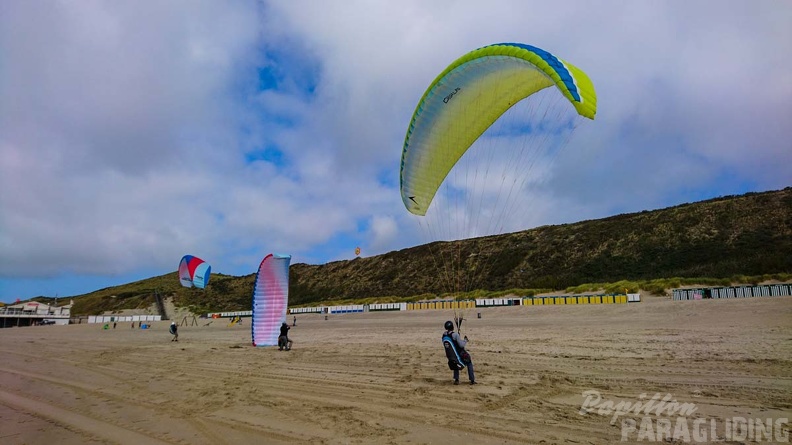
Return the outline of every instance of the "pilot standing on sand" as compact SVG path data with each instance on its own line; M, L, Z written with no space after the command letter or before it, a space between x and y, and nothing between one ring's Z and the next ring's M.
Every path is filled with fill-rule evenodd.
M169 332L174 336L171 341L175 341L178 342L178 327L175 322L172 322L170 326Z
M465 349L469 340L468 340L467 336L461 337L459 333L454 332L454 323L450 320L445 322L444 327L447 335L451 337L456 344L460 357L467 368L469 380L471 385L477 384L475 379L472 360L469 353ZM458 368L453 370L454 385L459 385L459 372Z

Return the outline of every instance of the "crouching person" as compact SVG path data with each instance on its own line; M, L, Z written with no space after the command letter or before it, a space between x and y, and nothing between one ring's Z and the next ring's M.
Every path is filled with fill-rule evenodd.
M290 328L288 324L284 322L281 326L280 331L280 335L278 341L279 350L286 350L286 351L290 350L293 342L288 337L288 332Z

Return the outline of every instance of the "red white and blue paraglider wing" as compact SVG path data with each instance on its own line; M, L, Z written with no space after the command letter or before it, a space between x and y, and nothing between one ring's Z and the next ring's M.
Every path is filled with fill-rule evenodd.
M203 289L208 284L211 271L211 266L203 260L197 257L190 255L185 255L180 262L178 271L180 283L185 287L192 287L194 286Z

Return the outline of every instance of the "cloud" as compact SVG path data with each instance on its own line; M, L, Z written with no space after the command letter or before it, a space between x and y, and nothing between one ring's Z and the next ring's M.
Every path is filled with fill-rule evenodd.
M374 216L370 222L370 237L368 241L368 248L375 252L381 252L391 246L396 242L400 232L397 220L391 216Z
M541 164L531 185L530 211L521 217L524 228L660 207L721 195L780 188L790 185L792 98L792 6L787 2L721 1L716 9L706 1L549 3L529 1L373 2L133 2L119 1L53 2L45 9L33 2L11 0L0 3L0 189L0 275L9 290L22 277L58 277L64 274L110 275L142 270L172 271L185 252L207 258L220 273L249 273L266 252L293 252L295 262L320 262L349 257L357 244L370 256L424 242L398 196L398 163L407 123L427 85L453 60L471 49L497 42L524 42L549 50L585 70L596 84L599 100L597 120L583 123L553 164Z
M235 6L186 8L187 4L150 5L140 8L133 2L53 3L49 9L26 2L5 2L2 17L2 51L9 68L2 71L0 107L1 204L3 208L0 263L6 276L50 275L67 271L105 273L133 268L159 257L158 252L172 253L186 237L181 228L207 219L207 208L197 198L218 187L207 166L218 161L217 153L224 145L237 143L238 122L224 116L244 114L229 97L230 85L245 75L247 54L253 53L257 31L256 15Z

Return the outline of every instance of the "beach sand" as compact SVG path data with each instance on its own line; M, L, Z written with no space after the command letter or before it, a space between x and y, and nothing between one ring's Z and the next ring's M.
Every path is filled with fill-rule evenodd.
M610 444L620 440L622 418L642 419L632 414L611 422L611 416L579 413L585 391L599 391L602 400L638 402L640 395L669 394L679 402L695 404L696 412L687 417L713 419L721 430L723 421L734 416L765 419L792 418L792 297L676 302L646 295L642 303L613 305L543 306L468 309L462 330L468 337L479 385L469 386L463 370L461 386L453 386L440 340L444 321L453 318L453 310L437 310L331 315L297 315L293 351L250 347L250 320L229 328L227 320L198 320L198 326L181 326L179 342L171 342L167 322L156 322L151 330L130 329L129 322L104 331L99 324L0 329L0 444L73 444L96 443L150 444L223 444L364 443L501 444L505 443Z

